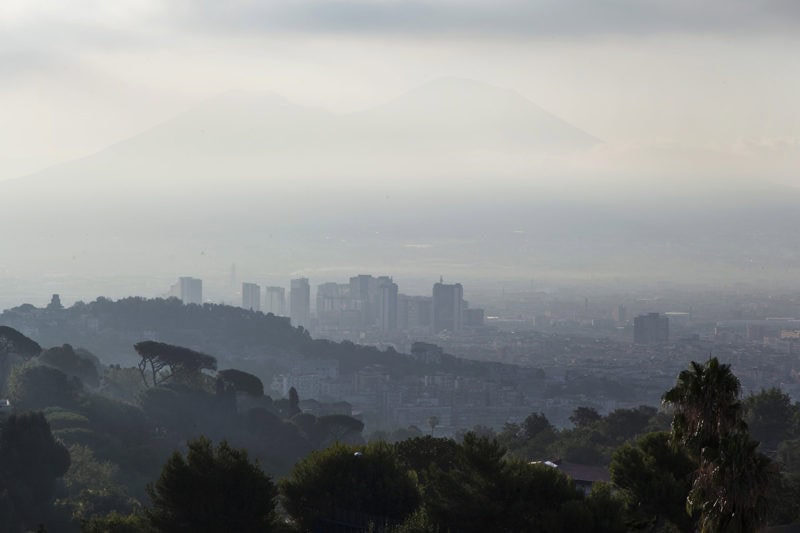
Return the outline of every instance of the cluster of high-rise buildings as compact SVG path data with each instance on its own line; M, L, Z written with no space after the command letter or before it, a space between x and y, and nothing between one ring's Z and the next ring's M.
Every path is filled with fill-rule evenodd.
M293 279L290 283L288 301L284 287L268 286L263 292L260 285L250 282L242 283L242 308L283 316L289 316L293 324L320 331L331 330L371 329L383 332L404 331L422 331L436 334L444 331L457 332L466 327L483 326L484 316L483 309L471 309L463 297L463 288L460 283L446 284L442 280L434 284L430 296L405 295L399 292L399 287L391 277L362 274L350 278L348 283L325 282L317 286L314 301L308 278ZM186 303L202 303L202 280L182 276L173 288L172 294Z

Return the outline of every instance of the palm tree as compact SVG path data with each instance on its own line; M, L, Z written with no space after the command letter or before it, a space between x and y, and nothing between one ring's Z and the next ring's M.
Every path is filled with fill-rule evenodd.
M695 458L699 459L703 448L715 444L720 437L729 433L746 430L746 426L742 420L742 408L739 398L741 388L739 380L730 370L730 365L721 364L716 357L710 359L703 365L691 361L689 369L680 372L675 386L662 396L662 403L673 408L672 437L674 442L683 444Z
M741 388L738 378L731 372L729 365L719 363L718 358L711 358L703 365L692 361L689 368L680 373L675 386L663 395L663 404L673 407L672 438L674 444L683 445L698 464L691 490L688 494L686 508L689 513L699 512L699 527L702 532L727 531L738 533L756 531L763 526L766 518L767 493L775 471L770 459L756 451L758 443L751 440L746 424L743 420L743 410L739 399Z
M703 452L704 457L697 472L692 488L687 498L687 512L700 511L700 519L698 525L702 533L721 531L736 533L757 531L764 526L767 514L769 487L778 474L775 465L764 455L757 452L758 442L751 440L747 433L734 433L720 439L718 448L706 447Z

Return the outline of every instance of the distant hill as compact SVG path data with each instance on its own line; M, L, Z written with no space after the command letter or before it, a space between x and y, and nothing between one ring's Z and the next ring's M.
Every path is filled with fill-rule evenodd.
M475 152L519 155L587 149L599 141L535 105L515 92L470 80L444 79L424 85L386 104L361 112L337 115L321 110L298 106L277 95L231 91L218 96L147 131L83 159L58 166L24 178L0 184L3 189L24 195L28 186L53 188L75 196L76 190L113 195L115 191L135 192L178 193L170 187L202 187L209 180L213 185L243 182L286 189L286 179L300 177L324 183L325 179L360 176L379 182L383 175L396 175L398 163L412 175L424 174L432 161L439 161L446 154L449 160L440 172L457 172L470 168L449 156L459 153L464 158Z
M88 349L106 364L119 364L125 367L134 366L139 359L133 348L133 343L150 338L171 344L189 347L215 356L220 361L220 368L233 367L252 371L268 382L274 372L286 372L303 359L333 359L339 362L340 373L349 375L369 365L380 365L393 376L422 375L435 372L449 372L464 376L486 376L503 372L519 374L524 371L538 377L542 371L498 363L473 361L443 354L439 363L423 363L408 354L345 342L341 343L311 338L307 331L292 326L287 318L224 305L185 305L176 299L130 297L114 301L104 298L58 310L48 310L25 304L0 313L0 323L31 334L45 346L58 346L69 342Z
M447 78L431 82L381 106L346 116L352 127L367 141L384 143L385 148L406 149L410 147L417 151L439 150L454 151L469 149L487 152L510 153L518 151L540 152L551 151L584 150L598 144L599 140L541 108L514 91L463 79Z

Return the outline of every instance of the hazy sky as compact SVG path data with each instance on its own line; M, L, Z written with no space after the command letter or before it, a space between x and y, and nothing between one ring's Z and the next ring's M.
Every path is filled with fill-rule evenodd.
M22 175L64 160L84 156L145 129L220 92L235 88L276 91L294 102L339 111L357 110L386 100L442 75L466 77L514 89L544 108L606 142L607 153L657 153L665 159L712 158L716 170L735 167L800 186L800 60L800 2L793 0L446 0L294 0L290 1L218 0L3 0L0 4L0 179Z

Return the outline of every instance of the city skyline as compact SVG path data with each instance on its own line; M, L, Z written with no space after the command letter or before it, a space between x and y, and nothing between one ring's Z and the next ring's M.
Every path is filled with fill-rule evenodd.
M463 287L460 283L445 284L442 277L433 285L429 295L410 295L399 292L400 286L389 276L374 276L370 274L359 274L350 278L348 283L324 282L315 285L315 293L308 278L289 279L289 305L287 310L285 303L286 288L278 286L267 286L263 292L260 284L250 281L242 281L239 306L246 309L290 317L293 324L308 327L313 325L316 331L324 331L326 327L364 327L377 329L384 333L391 333L399 329L429 328L433 334L445 331L456 333L466 324L472 327L483 326L484 310L479 308L468 309L468 304L463 297ZM170 294L187 304L213 303L210 299L202 299L202 279L183 276L171 288Z

